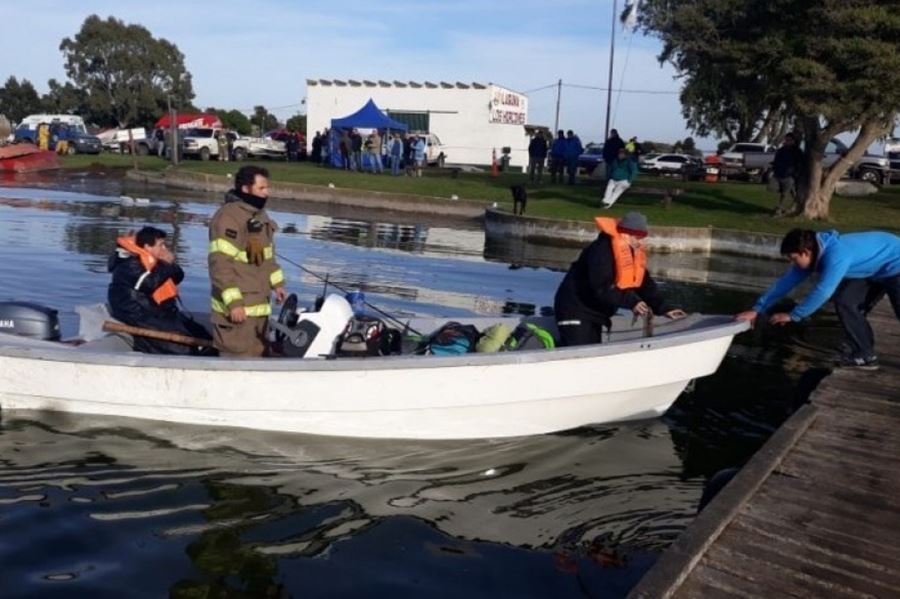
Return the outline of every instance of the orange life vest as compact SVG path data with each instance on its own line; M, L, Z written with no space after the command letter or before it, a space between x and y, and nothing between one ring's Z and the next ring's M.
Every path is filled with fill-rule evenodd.
M117 239L117 244L122 248L132 254L137 255L147 274L157 266L157 259L146 250L136 244L135 237L128 237L124 236ZM177 286L170 277L151 294L153 299L159 306L166 301L177 297L178 293Z
M616 288L623 289L639 288L643 281L646 270L646 253L642 247L634 251L618 230L616 219L605 217L595 217L595 223L599 230L609 236L611 240L616 272Z

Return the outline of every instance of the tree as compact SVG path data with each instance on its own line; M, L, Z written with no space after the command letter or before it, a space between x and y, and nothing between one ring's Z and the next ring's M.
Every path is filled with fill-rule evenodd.
M41 97L42 111L53 114L78 114L90 122L91 118L87 95L84 90L76 87L70 82L61 85L56 79L49 79L48 84L49 92Z
M241 135L250 135L252 126L248 117L238 110L231 110L219 109L212 107L208 107L204 112L217 115L225 128L232 130Z
M173 104L182 108L187 107L194 96L190 75L184 66L184 56L173 43L161 38L157 39L143 26L125 23L113 17L103 20L96 15L91 15L84 22L79 32L72 38L64 38L59 46L64 56L66 73L77 88L84 90L87 97L87 105L101 124L112 124L123 127L139 124L149 125L166 110L167 100L170 96Z
M294 132L299 132L305 136L307 127L307 115L299 113L287 119L285 126L287 130Z
M18 123L24 117L41 111L41 104L39 95L30 81L25 78L20 82L12 75L0 90L0 114L5 114L12 123Z
M260 134L279 128L280 124L275 116L268 112L264 106L259 105L254 107L254 113L250 120L251 124L259 128Z
M805 140L806 166L804 215L815 219L828 218L830 200L837 182L874 141L888 132L900 111L900 20L891 4L874 0L729 0L644 0L639 20L645 32L658 36L664 42L660 60L671 62L683 77L690 92L689 101L697 105L709 104L706 113L725 112L728 105L745 105L750 114L764 106L761 126L777 133L786 131L790 120L799 127ZM848 154L828 168L823 167L824 151L829 141L841 132L857 132ZM706 121L690 122L694 128Z

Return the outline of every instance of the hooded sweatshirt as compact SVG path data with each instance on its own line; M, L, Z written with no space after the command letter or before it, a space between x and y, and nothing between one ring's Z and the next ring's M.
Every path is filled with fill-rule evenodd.
M812 290L790 313L792 321L799 321L812 315L829 300L843 279L884 279L900 275L900 237L886 232L867 232L844 234L832 230L815 234L819 247L817 263L807 270L793 266L758 299L753 309L758 312L764 312L814 273L818 274L818 279Z

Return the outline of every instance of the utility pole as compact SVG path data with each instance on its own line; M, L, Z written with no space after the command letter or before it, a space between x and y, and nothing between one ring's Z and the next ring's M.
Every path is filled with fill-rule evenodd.
M171 96L167 96L170 122L170 138L172 141L172 146L170 149L173 165L178 167L178 140L177 113L175 109L172 107Z
M561 77L558 81L557 90L556 113L553 133L554 137L559 129L559 116L560 110L561 92L562 80Z
M612 92L614 56L615 44L617 9L617 0L614 0L611 23L611 29L610 56L608 82L606 114L604 141L609 138L610 124L611 98Z

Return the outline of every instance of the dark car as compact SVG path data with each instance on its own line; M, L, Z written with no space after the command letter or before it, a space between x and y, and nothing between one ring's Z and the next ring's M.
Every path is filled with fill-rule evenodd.
M95 136L72 129L68 130L67 137L61 137L68 140L68 153L71 154L81 153L86 154L99 154L102 149L102 144L99 138Z
M603 163L603 146L602 145L589 145L582 154L578 158L578 169L584 169L588 174L592 173L599 163Z

